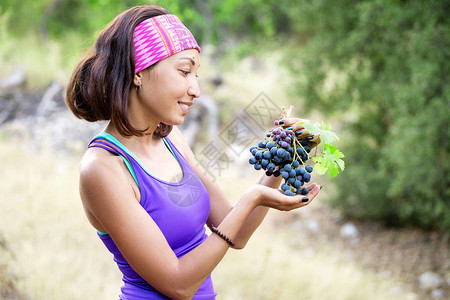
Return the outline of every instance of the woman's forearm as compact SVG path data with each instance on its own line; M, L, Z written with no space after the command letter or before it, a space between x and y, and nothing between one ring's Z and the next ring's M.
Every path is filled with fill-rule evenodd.
M240 230L234 241L235 244L234 249L243 249L254 232L262 222L266 215L269 209L268 207L258 206L252 212L246 220ZM269 176L263 174L258 182L258 184L264 185L273 188L277 188L281 185L282 178L280 175L279 177Z
M229 244L216 234L211 234L204 242L187 254L179 259L178 272L179 277L174 282L180 284L177 289L183 295L192 296L201 284L222 259L229 247ZM244 194L234 207L217 228L234 242L237 238L238 233L240 229L255 209L256 203L256 199L258 198L257 189L253 189ZM173 298L178 292L171 290L167 293Z

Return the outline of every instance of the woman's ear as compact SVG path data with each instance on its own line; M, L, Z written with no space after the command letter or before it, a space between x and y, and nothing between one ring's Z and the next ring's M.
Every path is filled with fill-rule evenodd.
M134 75L134 77L133 81L134 85L139 86L141 85L142 80L142 76L141 72L138 72L138 73Z

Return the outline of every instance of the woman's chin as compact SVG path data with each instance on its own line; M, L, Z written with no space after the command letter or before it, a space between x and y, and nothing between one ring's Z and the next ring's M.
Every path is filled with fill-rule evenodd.
M164 124L168 125L177 126L182 124L183 123L184 123L185 118L183 117L177 120L171 120L171 121L166 123L165 121Z

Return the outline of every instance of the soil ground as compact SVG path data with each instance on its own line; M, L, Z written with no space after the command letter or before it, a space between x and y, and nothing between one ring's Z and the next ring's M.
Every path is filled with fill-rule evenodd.
M387 279L392 279L403 284L398 286L399 292L406 290L414 291L417 299L432 299L430 291L420 290L418 277L425 272L431 271L439 274L444 282L439 288L445 293L446 297L450 297L450 236L433 231L429 232L413 228L390 228L375 222L364 222L353 220L346 220L328 206L317 202L307 208L309 210L302 210L295 214L289 214L286 218L278 220L276 226L289 226L299 234L302 245L308 245L312 248L329 247L335 251L343 252L346 258L357 261L364 267L381 273ZM341 235L340 230L346 222L351 222L358 230L358 238L347 238Z

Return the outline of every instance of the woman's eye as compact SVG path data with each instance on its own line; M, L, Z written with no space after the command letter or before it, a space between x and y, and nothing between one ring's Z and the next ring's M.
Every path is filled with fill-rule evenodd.
M191 74L190 73L190 71L183 70L179 70L185 75Z

